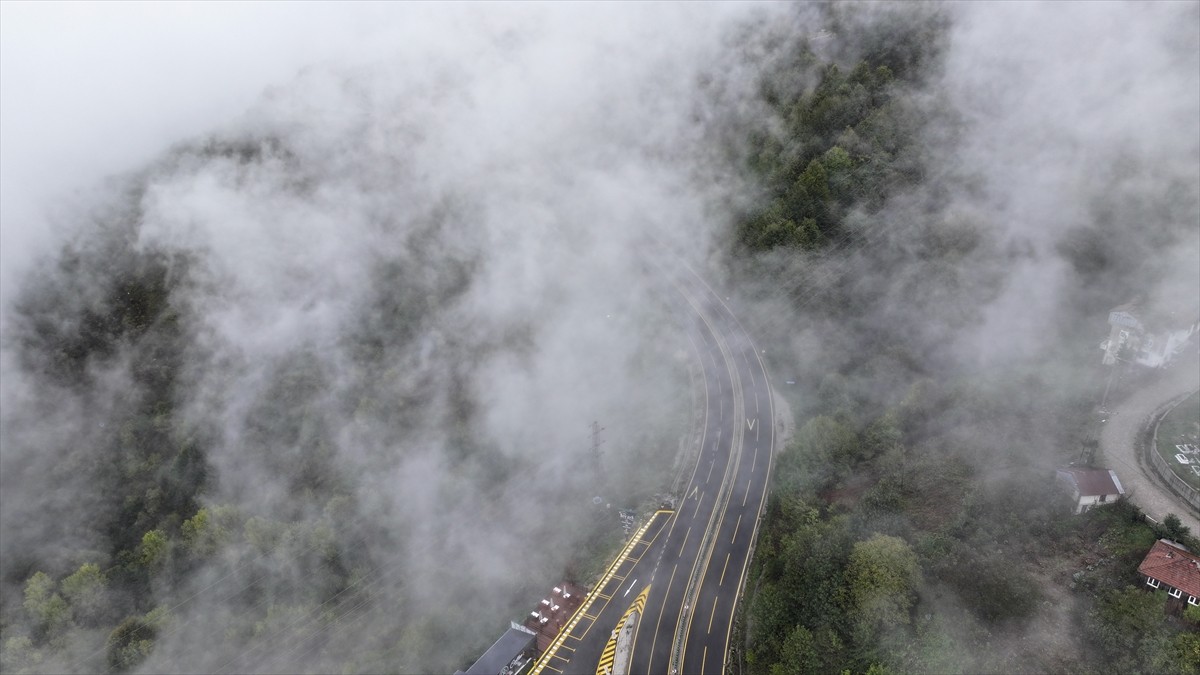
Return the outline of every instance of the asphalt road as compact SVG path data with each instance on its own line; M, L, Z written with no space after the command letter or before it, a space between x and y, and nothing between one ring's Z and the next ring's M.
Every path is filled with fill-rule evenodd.
M675 511L651 526L614 569L614 573L595 590L596 602L568 632L559 649L545 661L545 668L556 673L595 673L602 652L616 625L638 594L649 585L649 594L634 633L629 672L638 674L665 673L710 674L723 672L737 602L765 501L775 433L773 399L759 353L725 302L694 272L685 268L670 273L681 300L696 356L704 372L705 410L701 448L697 463Z

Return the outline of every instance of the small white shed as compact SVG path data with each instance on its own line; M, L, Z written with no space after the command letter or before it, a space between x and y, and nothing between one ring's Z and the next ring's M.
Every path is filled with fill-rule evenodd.
M1118 478L1114 471L1107 469L1079 468L1072 467L1057 470L1056 477L1070 489L1076 505L1075 512L1081 513L1095 506L1117 502L1125 493Z

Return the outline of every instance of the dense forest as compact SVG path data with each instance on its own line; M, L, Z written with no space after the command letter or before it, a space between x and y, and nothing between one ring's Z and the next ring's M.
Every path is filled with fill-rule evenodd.
M141 171L109 181L112 191L92 210L73 214L75 235L20 280L5 330L5 389L14 393L4 411L4 533L0 668L5 672L244 672L262 670L329 672L451 672L478 657L505 624L561 579L585 582L622 535L618 509L643 507L671 482L691 413L684 345L663 305L664 293L637 274L566 256L571 279L509 292L507 265L525 266L521 254L496 248L496 240L518 249L536 234L488 231L479 200L406 182L374 182L378 149L348 137L285 136L255 130L184 142ZM589 427L597 419L605 428L603 458L589 453ZM336 167L327 165L344 148L363 148ZM384 116L368 104L350 114L376 120ZM571 349L587 350L587 361L567 361Z
M1076 275L1077 288L1045 335L1060 338L1003 363L969 362L951 348L953 336L981 323L983 307L996 299L1012 257L995 224L955 214L950 191L972 192L971 176L950 176L937 162L938 145L954 144L962 128L929 83L939 78L946 48L946 17L938 9L894 14L845 40L853 46L835 53L807 39L789 42L762 79L762 103L774 112L772 123L750 133L745 165L765 189L760 204L738 220L731 246L738 284L753 287L767 277L786 288L792 321L759 321L775 371L800 381L798 388L783 387L800 426L778 458L740 626L734 672L770 674L853 672L1199 672L1200 612L1174 617L1164 611L1166 595L1141 589L1135 568L1157 537L1200 544L1175 518L1153 525L1129 502L1074 516L1067 496L1054 483L1053 468L1088 457L1100 421L1092 412L1105 385L1096 354L1076 347L1103 333L1111 298L1129 297L1157 279L1131 262L1140 246L1124 246L1122 233L1109 236L1113 204L1101 196L1093 207L1097 222L1079 227L1058 245ZM1143 226L1148 236L1163 236L1196 219L1194 194L1183 219L1150 217ZM759 302L777 302L779 286L760 289ZM835 8L827 24L836 33L840 16Z

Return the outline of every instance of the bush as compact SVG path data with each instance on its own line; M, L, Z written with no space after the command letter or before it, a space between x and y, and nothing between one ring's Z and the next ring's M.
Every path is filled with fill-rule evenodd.
M116 672L127 672L134 669L146 659L153 649L157 631L153 625L140 617L128 617L110 635L107 642L107 662L110 670Z

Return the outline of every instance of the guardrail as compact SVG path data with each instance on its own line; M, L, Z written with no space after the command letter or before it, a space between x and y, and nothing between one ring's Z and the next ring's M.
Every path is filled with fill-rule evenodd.
M1180 404L1195 393L1191 392L1173 402L1164 410L1156 414L1153 426L1153 431L1146 446L1142 448L1143 453L1150 457L1151 465L1160 478L1166 483L1168 487L1200 514L1200 492L1193 488L1177 475L1165 461L1158 449L1157 438L1159 426L1164 418Z
M599 592L611 579L619 565L625 561L632 550L641 540L645 533L661 514L674 514L673 510L659 509L637 530L613 561L599 582L588 591L584 600L572 615L566 626L561 629L541 656L539 656L530 672L530 675L540 675L552 657L563 643L593 604Z
M699 597L700 583L715 543L716 528L713 523L718 523L730 500L734 486L731 477L736 476L741 458L743 440L740 427L734 426L740 430L733 432L729 460L701 541L696 558L684 592L685 610L680 616L672 644L668 666L672 675L678 672L687 631L690 627ZM735 361L722 333L713 328L701 307L681 286L677 285L678 290L693 307L704 322L709 326L729 372L733 396L733 420L741 419L744 415L744 403L740 378L735 367L729 367ZM702 559L706 561L704 567L700 563Z

